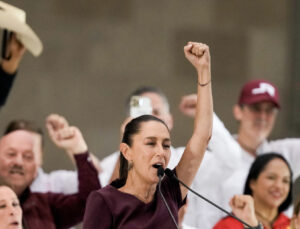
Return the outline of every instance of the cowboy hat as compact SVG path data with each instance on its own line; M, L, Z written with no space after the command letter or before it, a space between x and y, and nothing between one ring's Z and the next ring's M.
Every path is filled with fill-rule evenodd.
M25 11L1 1L0 2L0 28L6 29L15 33L16 33L17 38L25 47L27 49L35 56L39 56L41 53L43 49L43 47L42 43L39 38L30 27L26 22L26 15Z

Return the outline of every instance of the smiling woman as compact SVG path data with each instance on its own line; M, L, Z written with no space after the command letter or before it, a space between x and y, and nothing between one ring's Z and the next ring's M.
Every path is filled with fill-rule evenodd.
M20 206L19 201L16 195L13 191L13 190L6 186L0 186L0 229L21 229L22 227L22 211Z
M286 159L280 155L275 153L269 153L258 156L251 166L245 185L244 196L237 196L233 197L230 204L233 210L233 213L247 222L249 214L253 216L250 220L258 221L261 222L264 228L283 229L289 228L290 223L290 219L282 213L288 208L292 201L292 171ZM219 222L213 229L243 229L243 225L239 222L231 217L226 217ZM251 209L254 211L247 211L246 206L248 206L248 210ZM243 204L239 204L238 202L243 202ZM246 214L247 218L243 218ZM251 200L248 201L250 196ZM251 197L253 197L253 202Z
M84 229L117 228L127 229L166 228L174 228L174 223L170 216L162 198L158 193L157 185L159 181L157 173L160 166L165 169L167 167L170 157L170 147L171 143L169 130L167 125L162 120L150 115L145 115L132 120L126 125L122 141L120 145L120 178L104 188L95 192L90 195L87 205L84 220ZM198 84L197 104L194 129L193 134L188 143L181 159L174 171L180 180L190 186L199 167L211 135L212 121L212 101L210 65L210 55L208 46L200 43L190 42L184 47L184 52L186 57L196 69L198 74ZM166 177L164 177L161 183L161 191L165 199L169 206L173 216L178 222L178 209L184 204L187 193L187 189L180 186L178 182Z

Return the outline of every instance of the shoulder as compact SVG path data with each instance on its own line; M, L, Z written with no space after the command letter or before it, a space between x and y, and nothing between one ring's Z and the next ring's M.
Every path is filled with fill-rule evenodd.
M116 195L115 192L117 191L113 186L109 185L105 186L105 187L98 190L93 191L90 196L90 197L92 196L96 198L111 198L115 196Z
M283 228L281 227L286 226L290 225L290 220L284 213L280 213L273 225L275 229L276 228Z
M284 139L280 139L268 141L263 142L261 146L264 148L265 147L270 147L272 151L273 150L277 150L279 146L279 149L281 149L281 147L287 147L300 146L300 138L282 138Z
M115 204L117 204L120 199L120 195L118 190L114 187L110 185L105 186L105 187L98 190L92 192L89 197L88 200L90 202L97 204L101 203L101 205L104 204L108 206L112 206Z
M90 194L87 201L85 213L84 212L83 228L99 228L99 217L101 217L101 228L111 228L112 223L113 219L113 215L112 211L110 207L107 203L107 198L104 196L108 193L108 189L109 185L99 190L95 191L94 191Z
M228 216L224 218L219 221L213 228L214 229L243 229L243 225L235 219L231 217Z

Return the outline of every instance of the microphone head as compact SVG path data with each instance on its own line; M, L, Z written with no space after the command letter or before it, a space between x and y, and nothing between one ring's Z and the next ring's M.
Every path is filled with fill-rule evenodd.
M164 174L164 170L162 166L159 166L157 169L157 175L158 177L162 177Z
M169 177L172 178L174 178L174 174L173 171L168 168L163 172Z

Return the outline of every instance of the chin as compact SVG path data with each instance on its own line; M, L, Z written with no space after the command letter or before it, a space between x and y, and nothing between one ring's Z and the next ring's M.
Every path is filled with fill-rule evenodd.
M159 180L160 179L156 176L157 177L152 177L149 179L149 183L156 184L158 184Z

